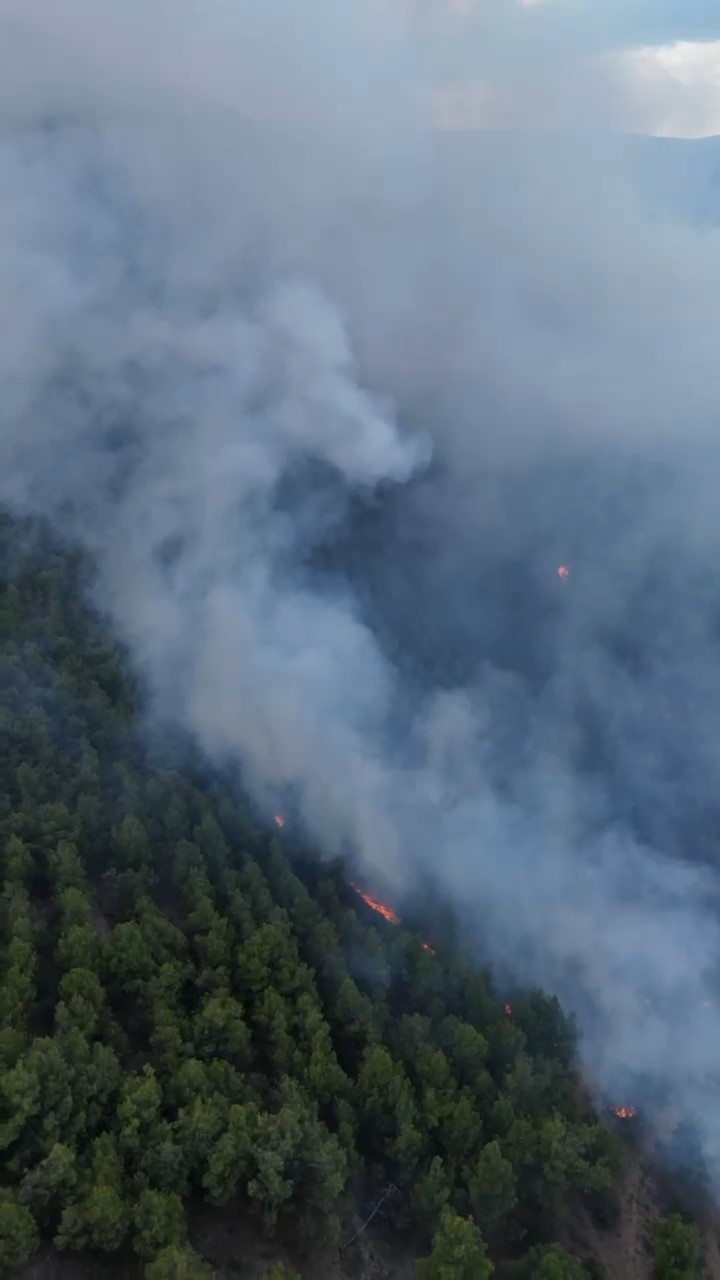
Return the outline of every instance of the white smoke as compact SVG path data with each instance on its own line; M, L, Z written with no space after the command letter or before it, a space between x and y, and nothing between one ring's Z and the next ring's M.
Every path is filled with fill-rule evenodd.
M714 867L679 858L695 813L712 822L720 724L715 573L720 536L715 483L720 292L714 234L647 218L604 151L589 156L567 147L540 157L531 144L494 139L480 152L408 132L408 105L418 79L384 73L359 1L347 32L320 2L284 28L252 16L249 6L131 6L122 45L103 44L106 74L86 54L98 33L93 5L66 6L73 75L38 55L44 28L7 27L4 131L0 140L0 382L0 498L14 509L45 515L96 554L99 593L148 681L154 714L179 720L215 759L238 763L261 804L290 789L307 830L322 848L349 846L367 869L398 888L423 869L476 921L485 948L517 979L549 983L580 1009L586 1056L606 1087L643 1074L703 1122L706 1151L719 1178L720 1120L714 1089L720 1020L713 1005L717 952ZM264 129L207 102L212 87L270 97L276 84L312 93L312 126ZM374 559L350 514L360 500L386 535ZM342 571L318 572L317 553L344 531L351 545ZM573 560L571 580L558 582L558 560ZM166 74L194 63L191 79Z

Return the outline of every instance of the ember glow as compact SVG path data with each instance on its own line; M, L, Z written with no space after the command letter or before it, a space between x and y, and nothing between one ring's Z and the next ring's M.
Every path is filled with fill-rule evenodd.
M570 576L570 570L569 566L563 564L558 567L557 572L559 577L564 580L568 579Z
M614 1114L621 1119L631 1119L635 1117L636 1113L636 1108L633 1106L622 1106L614 1109Z
M362 899L370 908L380 914L390 923L394 925L401 925L401 917L390 907L382 902L378 899L362 890L356 883L350 881L350 886ZM436 951L427 941L423 941L422 948L430 954L435 955Z
M376 898L362 890L357 884L351 882L350 886L362 899L370 908L380 914L390 923L394 925L399 925L402 919L395 913L393 909Z
M286 824L286 820L283 815L279 813L274 815L274 821L278 828L282 829Z

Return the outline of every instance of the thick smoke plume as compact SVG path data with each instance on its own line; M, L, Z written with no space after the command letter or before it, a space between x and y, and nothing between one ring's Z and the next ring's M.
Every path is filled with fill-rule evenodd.
M584 1057L601 1086L658 1114L696 1123L713 1178L720 1182L718 895L720 736L720 633L718 461L720 270L716 231L657 203L662 182L635 189L636 151L617 143L433 135L423 109L426 67L402 50L390 5L273 4L160 4L107 5L36 2L2 18L0 173L0 499L18 512L40 513L93 550L99 564L97 590L148 681L153 713L189 728L212 759L236 766L262 806L291 797L295 817L322 850L346 849L402 903L403 888L430 875L476 926L480 947L514 980L546 983L579 1012ZM659 150L657 163L671 170L676 152Z

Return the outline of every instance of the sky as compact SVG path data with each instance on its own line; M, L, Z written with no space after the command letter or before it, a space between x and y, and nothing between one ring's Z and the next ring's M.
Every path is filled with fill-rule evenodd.
M432 54L439 117L447 126L610 127L625 131L692 138L720 133L720 7L702 0L507 0L458 0L437 19Z
M710 0L357 0L342 6L325 2L301 7L277 0L256 9L228 0L182 0L174 6L163 0L144 6L133 0L120 8L101 0L0 0L0 22L22 24L26 39L38 38L43 77L69 83L73 65L80 58L108 94L121 69L186 92L193 90L266 117L295 114L300 96L282 49L293 47L282 35L299 26L305 47L310 35L325 81L334 62L324 53L340 41L350 56L337 61L344 78L356 74L355 101L369 111L380 73L415 114L421 101L437 125L450 128L596 128L682 137L720 134L720 6ZM266 41L276 25L278 68L271 84L252 79L254 41ZM12 38L0 41L0 67L5 81L16 78ZM367 94L367 50L374 50L372 94ZM227 34L227 46L209 38L220 22ZM336 100L336 86L326 87L319 109ZM245 76L237 77L237 60L246 44Z

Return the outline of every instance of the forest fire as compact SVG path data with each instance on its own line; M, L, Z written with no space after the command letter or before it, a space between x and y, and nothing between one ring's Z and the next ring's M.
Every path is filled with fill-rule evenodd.
M558 576L563 580L569 579L570 575L570 569L568 565L561 564L557 570Z
M351 888L365 903L369 907L380 915L391 924L398 926L402 923L401 917L389 906L362 889L355 882L349 882ZM274 813L273 820L280 830L286 826L286 818L280 813ZM423 941L422 946L423 950L433 955L438 954L428 941Z
M614 1114L620 1119L626 1120L634 1118L636 1115L636 1108L633 1106L622 1106L614 1108Z
M397 926L402 923L401 917L389 906L362 889L355 882L349 882L352 889L371 909L381 915L390 923ZM279 829L285 828L286 818L280 813L275 813L272 818ZM423 949L434 956L437 951L425 940L422 944Z
M363 891L357 884L350 882L350 886L362 899L368 907L380 914L391 924L398 925L401 923L401 919L394 911L394 910L371 895Z
M510 1003L504 1005L504 1012L506 1016L511 1016L513 1012L513 1007Z
M390 907L382 902L378 899L362 890L356 883L350 881L350 886L353 890L370 908L380 914L390 923L394 925L400 925L402 921L400 916ZM430 954L435 955L436 951L427 941L423 941L422 948Z

